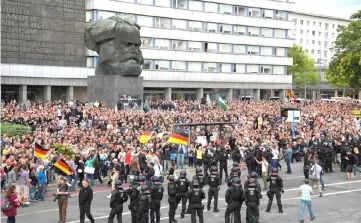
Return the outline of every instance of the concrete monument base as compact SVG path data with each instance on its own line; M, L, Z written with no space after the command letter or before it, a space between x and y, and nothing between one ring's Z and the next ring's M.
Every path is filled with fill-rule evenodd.
M105 103L108 108L114 108L115 105L120 99L123 95L132 96L132 98L137 97L143 102L143 77L126 76L118 75L97 75L95 76L90 76L87 78L88 100L93 102L97 100Z

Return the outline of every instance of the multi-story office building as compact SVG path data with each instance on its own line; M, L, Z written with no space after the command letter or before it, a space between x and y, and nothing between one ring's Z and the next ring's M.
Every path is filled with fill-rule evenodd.
M142 50L145 61L142 74L144 78L144 99L148 100L157 98L172 99L199 99L208 93L213 100L219 95L223 95L229 99L244 96L252 96L257 99L284 95L284 90L291 87L292 79L287 73L287 66L292 65L292 58L287 57L287 51L293 44L290 33L294 25L289 15L294 5L288 1L250 0L239 1L235 0L213 0L207 1L189 0L86 0L86 22L94 21L116 15L126 15L132 18L141 26ZM95 52L84 50L87 57L86 68L76 68L70 72L59 72L51 67L46 69L52 84L61 85L64 91L63 97L70 95L68 84L74 83L71 89L82 89L82 93L74 93L74 99L86 99L85 95L86 79L88 75L93 75L98 59ZM18 64L8 64L9 68L6 72L6 78L11 79L13 66L23 66ZM30 75L22 69L17 69L16 77ZM45 96L49 99L49 89L56 87L42 86L47 90ZM24 95L24 83L21 82L20 95ZM33 79L41 78L37 73L31 72ZM18 89L11 81L13 89Z
M333 89L327 85L327 81L325 77L325 72L333 56L332 48L337 37L338 33L338 28L341 26L346 26L349 22L349 20L342 18L318 15L299 12L290 12L290 18L294 23L294 28L292 31L292 37L295 44L302 46L304 50L308 53L310 57L314 59L316 68L317 68L319 77L319 85L310 87L308 98L317 98L317 93L320 98L333 96L338 94L338 90ZM301 95L302 88L297 95Z

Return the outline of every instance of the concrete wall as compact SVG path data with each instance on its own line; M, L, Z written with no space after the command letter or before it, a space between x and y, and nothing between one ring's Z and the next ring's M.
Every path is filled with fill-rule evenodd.
M86 100L88 99L87 92L87 88L85 87L74 87L74 100Z

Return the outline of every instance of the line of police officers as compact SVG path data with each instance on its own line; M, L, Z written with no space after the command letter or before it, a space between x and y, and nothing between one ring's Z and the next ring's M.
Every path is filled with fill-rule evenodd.
M216 166L210 167L210 175L205 178L200 167L196 167L196 175L192 176L192 181L188 180L186 176L186 171L182 170L178 179L173 176L169 176L168 183L169 223L176 223L175 215L178 205L182 200L181 215L183 219L186 213L191 213L191 223L196 223L196 215L198 215L200 223L204 223L203 213L204 207L202 200L206 197L203 188L207 183L209 186L208 195L207 210L210 211L212 198L214 199L214 212L219 212L217 207L218 201L218 194L222 180ZM146 184L144 176L135 176L129 188L125 191L121 186L121 181L115 181L115 189L112 193L110 204L111 210L108 221L108 223L112 223L116 214L118 223L122 222L123 203L127 201L129 196L130 200L129 209L131 212L132 223L148 223L150 218L151 223L160 223L160 212L161 200L163 199L164 189L161 183L161 178L157 176L153 176L151 187ZM234 163L229 178L226 178L228 188L226 192L225 199L227 206L225 214L225 222L229 223L232 213L235 223L241 223L241 217L240 213L243 202L247 205L246 216L247 223L255 223L259 222L259 205L262 198L261 187L257 180L258 176L254 171L248 176L243 188L241 184L241 171L238 163ZM279 213L283 212L281 201L281 193L283 193L283 183L282 179L278 174L278 169L274 168L267 180L270 182L270 187L267 193L269 200L267 207L266 212L270 212L274 196L276 197ZM189 201L188 211L186 205L188 199Z

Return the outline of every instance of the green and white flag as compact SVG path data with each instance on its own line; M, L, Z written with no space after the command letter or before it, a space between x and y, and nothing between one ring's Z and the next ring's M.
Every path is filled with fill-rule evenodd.
M227 111L228 107L227 106L221 97L219 95L218 105L223 108L224 111Z

